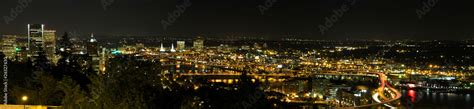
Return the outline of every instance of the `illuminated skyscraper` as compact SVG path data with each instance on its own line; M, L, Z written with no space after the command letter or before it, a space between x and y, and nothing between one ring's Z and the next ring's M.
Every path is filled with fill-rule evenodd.
M98 44L96 39L95 39L93 34L91 34L91 37L87 43L87 51L88 55L92 58L92 62L91 63L92 67L95 72L99 72L99 66L100 60L98 48Z
M193 48L197 51L201 51L204 47L204 41L199 35L197 38L193 43Z
M99 52L98 54L98 45L97 41L94 37L94 34L91 34L91 36L88 42L87 47L88 54L91 56L98 56Z
M42 24L29 24L27 25L28 29L28 46L27 48L28 52L28 56L34 56L32 57L38 56L38 52L42 52L40 50L40 48L42 48L44 44L43 38L44 34L44 25Z
M177 49L176 50L180 51L184 51L185 49L185 41L177 41Z
M106 67L106 63L108 59L108 55L109 55L106 48L102 48L100 55L99 66L99 73L100 71L103 75L105 73Z
M4 53L6 57L10 59L14 59L14 58L16 54L16 52L20 50L20 48L16 48L15 42L16 44L16 37L18 36L12 35L3 35L2 40L1 49L3 53Z
M54 63L57 63L57 57L55 53L56 53L56 31L54 30L44 30L43 33L44 48L43 49L45 52L45 54L48 59L49 60Z

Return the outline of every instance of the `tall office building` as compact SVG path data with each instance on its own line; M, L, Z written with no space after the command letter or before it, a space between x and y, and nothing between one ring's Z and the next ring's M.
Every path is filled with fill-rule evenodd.
M2 42L1 47L2 52L4 53L6 57L10 59L14 59L16 54L16 52L20 50L19 48L16 48L16 37L18 36L12 35L3 35L2 39L1 37Z
M110 52L109 51L108 52L106 48L102 48L100 55L99 66L99 72L103 74L105 73L106 68L106 64L108 60L108 57Z
M91 63L93 70L98 73L99 71L100 58L99 56L98 45L97 41L94 37L94 34L91 34L91 37L87 43L87 52L89 56L90 56L92 60Z
M54 30L44 30L43 33L43 40L44 42L43 49L48 60L49 60L55 64L56 64L58 60L56 54L55 55L56 51L56 31Z
M185 41L177 41L177 46L176 50L179 51L184 51L185 49Z
M39 52L41 47L43 47L44 41L43 42L44 29L44 25L42 24L29 24L27 25L28 29L28 45L27 49L29 52L28 56L37 56L38 52Z
M98 56L99 52L98 54L99 51L98 50L98 44L96 39L94 38L94 34L91 34L91 36L88 42L87 47L87 51L90 56Z
M193 44L193 48L197 51L201 51L204 47L204 41L199 35L196 40L194 40Z

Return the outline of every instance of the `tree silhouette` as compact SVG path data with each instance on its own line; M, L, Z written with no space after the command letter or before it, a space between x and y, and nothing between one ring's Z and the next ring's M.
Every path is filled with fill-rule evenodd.
M88 86L90 90L90 94L89 99L87 102L87 108L114 109L118 107L125 109L137 109L158 108L160 103L159 104L159 99L163 99L164 93L163 94L162 86L155 83L161 83L153 80L159 80L157 75L161 69L155 68L161 64L152 62L142 61L138 61L125 58L119 59L113 59L109 65L107 72L103 75L93 75L89 76L91 82ZM162 100L166 102L166 99ZM69 105L75 105L74 103Z

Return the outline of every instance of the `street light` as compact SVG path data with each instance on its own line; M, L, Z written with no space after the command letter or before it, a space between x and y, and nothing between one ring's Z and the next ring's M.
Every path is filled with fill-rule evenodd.
M28 100L28 96L24 95L25 96L21 96L23 97L21 98L24 103L25 101L24 108L25 109L26 109L26 101Z
M28 100L28 96L22 96L22 101L25 102Z

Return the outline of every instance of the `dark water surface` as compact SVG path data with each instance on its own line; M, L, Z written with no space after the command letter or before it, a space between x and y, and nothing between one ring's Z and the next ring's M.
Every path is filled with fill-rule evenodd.
M401 102L404 108L413 109L474 109L473 106L474 108L473 94L467 94L445 93L439 93L435 92L425 89L420 89L416 90L412 89L402 89L401 91L403 95L401 99Z

